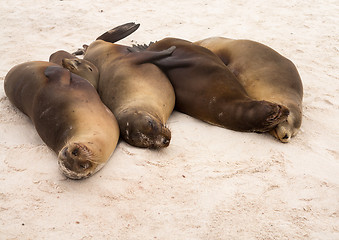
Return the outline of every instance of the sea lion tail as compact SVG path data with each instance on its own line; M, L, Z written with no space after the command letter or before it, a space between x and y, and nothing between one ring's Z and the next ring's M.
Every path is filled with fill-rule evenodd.
M134 22L130 22L116 27L106 32L97 38L96 40L102 40L104 41L113 43L118 41L128 36L138 29L140 25L141 24L135 24Z

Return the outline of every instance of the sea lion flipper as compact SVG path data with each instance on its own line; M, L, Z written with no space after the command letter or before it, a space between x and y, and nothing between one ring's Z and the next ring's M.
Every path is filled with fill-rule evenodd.
M148 43L150 44L133 44L132 47L128 47L133 49L130 50L135 51L143 51L147 50L148 46L149 47L153 44L155 43L153 42Z
M170 57L159 59L156 60L152 62L154 64L161 68L170 69L174 68L187 67L192 65L192 59L179 58L179 57L174 56L170 56Z
M96 40L102 40L104 41L113 43L118 41L128 36L138 29L140 25L141 24L136 24L132 22L130 22L116 27L106 32L97 38Z
M70 71L64 68L57 66L50 66L46 68L44 72L45 76L51 81L58 81L63 84L66 85L70 84L71 75Z
M128 47L127 50L130 51L130 56L134 64L140 64L149 62L153 62L159 59L162 59L167 57L171 55L176 48L175 46L171 46L171 47L165 50L159 51L149 51L147 50L143 51L139 51L136 49L132 47Z
M84 55L86 53L88 46L89 45L85 44L84 43L83 48L80 48L76 51L72 53L73 56L82 55Z
M131 47L127 47L127 50L132 53L137 52L142 52L143 50L138 47L133 46Z

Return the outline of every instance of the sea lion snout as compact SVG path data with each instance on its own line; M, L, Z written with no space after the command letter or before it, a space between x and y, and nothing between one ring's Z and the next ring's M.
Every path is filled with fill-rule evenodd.
M150 148L154 148L155 149L159 148L168 147L171 139L171 133L169 129L164 126L162 128L162 135L161 135L154 141L154 145L153 143Z
M292 136L291 132L289 128L287 128L285 127L289 125L288 124L286 120L285 122L278 124L277 127L271 130L270 133L272 135L282 142L283 143L287 143L291 140L290 139Z
M170 139L163 137L162 140L162 144L167 147L169 145L170 141Z
M74 143L69 146L64 147L60 152L58 162L60 169L66 176L72 179L80 179L88 177L93 174L96 170L97 166L98 165L89 160L90 154L91 156L89 149L84 145L78 143Z
M291 121L290 116L286 119L286 120L278 124L274 129L270 131L271 134L283 143L288 143L293 136L297 133L299 128L295 127L289 122Z
M154 149L165 147L169 145L171 138L171 133L169 129L161 122L161 120L153 116L146 112L142 111L136 111L131 114L125 114L125 116L120 119L120 122L125 122L121 125L120 129L122 133L121 135L125 141L134 146L145 148L156 148Z

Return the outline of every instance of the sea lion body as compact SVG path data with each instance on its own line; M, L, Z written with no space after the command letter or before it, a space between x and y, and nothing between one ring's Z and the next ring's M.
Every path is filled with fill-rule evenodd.
M73 73L78 75L87 80L97 89L97 85L99 78L99 72L96 66L92 63L83 59L81 59L68 52L63 50L60 50L50 55L49 62L55 63L66 68L72 72Z
M286 118L288 114L288 110L283 106L265 101L257 101L250 98L244 89L234 76L217 56L207 49L196 45L188 41L174 38L166 38L150 45L148 49L157 51L165 49L171 46L176 46L176 49L170 57L153 62L160 67L166 73L174 88L176 95L176 109L191 116L215 125L238 131L248 131L263 132L268 131Z
M219 37L213 37L196 42L194 43L209 49L219 57L236 76L238 80L243 86L250 97L259 100L265 100L286 106L289 109L290 113L286 121L281 122L270 133L283 142L288 142L298 131L301 125L302 117L302 108L303 88L301 80L295 65L289 60L270 48L260 43L248 40L236 40Z
M99 170L107 161L116 147L119 136L119 130L117 122L114 116L104 105L92 85L82 78L55 64L48 62L41 62L37 61L20 64L12 68L6 76L4 84L5 92L9 99L17 108L30 117L38 133L47 146L51 148L58 156L58 161L61 171L68 177L74 179L79 179L87 177Z
M166 76L158 67L150 63L154 59L160 58L171 53L137 52L130 52L126 46L115 44L101 40L96 40L87 48L84 59L89 61L96 65L100 73L100 77L98 85L98 92L103 102L112 110L118 121L122 138L131 145L139 147L155 148L159 148L168 146L171 138L171 134L169 129L165 125L174 107L175 97L173 88Z

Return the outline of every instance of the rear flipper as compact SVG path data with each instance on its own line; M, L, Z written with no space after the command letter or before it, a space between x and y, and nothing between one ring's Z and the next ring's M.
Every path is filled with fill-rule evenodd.
M80 48L76 51L71 54L75 56L80 55L84 55L86 52L88 47L89 46L85 44L84 43L83 48Z
M141 24L136 24L132 22L131 23L127 23L116 27L106 32L97 38L96 40L102 40L104 41L113 43L118 41L128 36L138 29L140 25Z
M143 51L147 50L147 48L151 46L153 43L154 45L154 42L150 42L147 46L147 44L134 44L132 45L133 51Z
M161 59L165 58L169 56L173 53L176 48L175 46L171 46L171 47L165 50L159 51L150 51L146 50L144 51L140 51L132 47L128 47L127 50L131 53L126 57L131 57L133 62L136 64L150 63L158 60Z

